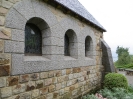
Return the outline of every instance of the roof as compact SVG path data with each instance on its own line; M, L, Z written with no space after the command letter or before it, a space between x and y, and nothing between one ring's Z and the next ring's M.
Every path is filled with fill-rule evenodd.
M53 0L56 2L62 5L68 9L82 17L93 24L97 26L101 29L104 31L102 32L106 32L106 28L105 30L104 27L91 15L81 3L77 0Z

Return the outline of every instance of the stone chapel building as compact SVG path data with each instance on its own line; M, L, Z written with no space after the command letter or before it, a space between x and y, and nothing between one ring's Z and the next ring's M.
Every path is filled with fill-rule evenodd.
M102 80L106 72L114 72L112 57L110 48L103 39L103 32L107 32L106 31L103 26L82 6L78 0L0 0L0 99L70 99L76 99L89 92L90 90L101 86Z

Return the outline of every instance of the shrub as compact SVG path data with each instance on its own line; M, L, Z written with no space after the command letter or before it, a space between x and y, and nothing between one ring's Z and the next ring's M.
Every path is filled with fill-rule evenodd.
M91 94L93 95L89 95L89 94L85 96L84 95L82 99L98 99L95 95Z
M133 85L129 85L128 87L128 91L132 93L133 95Z
M85 96L84 95L82 99L133 99L133 94L132 93L127 91L126 89L122 88L115 88L117 87L110 89L106 88L102 89L97 93L94 95L95 94L89 95L89 94Z
M102 95L102 96L107 98L108 99L133 99L133 94L127 91L126 89L122 88L112 88L111 90L106 88L103 89L98 92Z
M127 89L128 87L128 83L126 77L124 75L116 73L110 73L106 75L104 81L104 86L102 86L110 89L111 89L115 87L119 87Z

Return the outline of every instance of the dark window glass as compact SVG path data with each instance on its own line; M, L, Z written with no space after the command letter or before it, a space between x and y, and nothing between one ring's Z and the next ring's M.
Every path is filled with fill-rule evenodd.
M90 44L91 38L90 37L86 37L85 42L85 56L89 56L87 54L90 50Z
M64 41L65 39L64 43L65 41L64 48L64 52L65 56L70 56L69 47L69 38L65 33L65 37Z
M35 25L30 23L27 23L25 29L25 55L41 55L42 53L42 37L40 29Z

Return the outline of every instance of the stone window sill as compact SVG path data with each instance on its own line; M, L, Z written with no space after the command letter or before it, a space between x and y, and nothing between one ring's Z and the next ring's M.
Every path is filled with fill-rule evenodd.
M42 56L24 56L24 61L51 61L51 60Z
M64 56L64 60L77 60L75 58L68 56Z
M85 57L85 60L94 60L94 59L89 57Z

